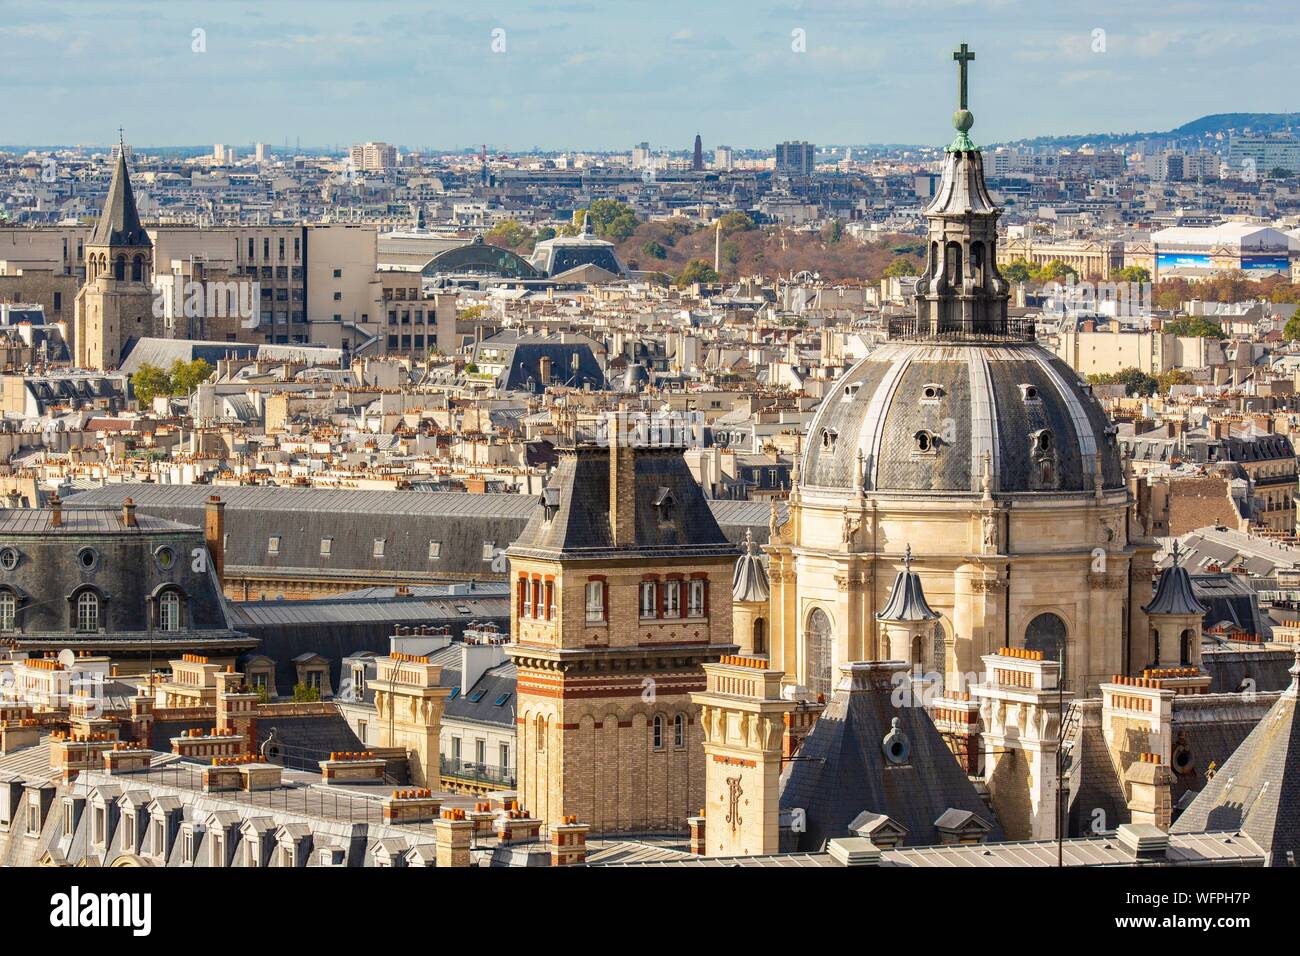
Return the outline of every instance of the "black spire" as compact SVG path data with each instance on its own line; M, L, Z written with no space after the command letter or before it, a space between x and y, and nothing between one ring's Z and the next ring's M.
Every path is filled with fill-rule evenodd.
M151 248L151 242L139 219L127 168L125 142L120 139L116 165L104 209L88 243L97 246Z
M918 575L911 571L911 549L909 544L905 549L903 570L898 572L885 605L876 615L877 620L889 622L916 622L936 620L941 616L930 608L924 594L921 582Z
M1186 569L1180 566L1180 550L1176 539L1172 551L1172 564L1162 571L1159 577L1154 597L1151 603L1141 609L1148 614L1190 614L1203 615L1207 609L1195 596L1190 577Z

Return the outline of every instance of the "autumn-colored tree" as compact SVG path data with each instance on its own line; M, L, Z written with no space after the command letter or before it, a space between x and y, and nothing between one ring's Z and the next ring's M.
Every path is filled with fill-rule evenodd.
M884 277L892 277L913 276L918 274L918 270L911 260L902 257L898 257L893 260L885 269L883 273Z
M677 276L676 283L680 288L697 283L708 283L715 282L721 277L705 260L696 258L691 260Z

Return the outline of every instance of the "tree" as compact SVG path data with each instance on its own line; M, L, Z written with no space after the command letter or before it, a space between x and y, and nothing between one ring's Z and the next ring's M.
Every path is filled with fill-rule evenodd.
M632 235L638 226L634 210L626 204L612 199L597 199L592 202L586 213L591 217L593 231L600 237L616 242L624 241Z
M837 243L842 239L843 233L843 226L839 219L833 219L822 227L820 234L823 241L830 243Z
M750 231L756 228L754 220L748 215L741 211L734 211L726 214L719 219L718 224L721 234L725 238L736 232Z
M320 690L304 683L299 683L294 686L292 698L294 702L315 702L320 701Z
M188 394L210 377L213 371L212 366L203 359L196 359L188 363L178 359L173 364L170 371L170 394Z
M171 394L171 381L167 372L160 368L151 364L143 363L131 377L131 381L135 396L141 406L147 406L151 405L155 396Z
M1033 265L1022 258L1012 261L1000 269L1001 273L1008 281L1021 283L1030 282Z
M1288 178L1293 175L1292 171L1286 168L1278 166L1280 167L1274 167L1270 172L1270 178L1277 179L1283 179Z
M496 223L486 234L487 241L513 249L522 245L530 239L527 231L523 225L513 218L507 218Z
M642 253L649 257L662 260L667 258L667 251L661 243L655 240L650 240L643 244L641 248Z
M457 315L458 320L465 320L470 321L480 319L487 315L489 310L487 305L480 303L465 308L459 311Z
M1031 273L1031 278L1035 281L1043 284L1054 282L1060 283L1064 282L1070 277L1077 279L1078 274L1075 269L1059 259L1053 259Z
M697 283L708 283L715 282L720 278L718 273L703 259L696 258L689 261L682 271L677 276L676 283L680 288Z
M893 260L884 270L883 275L886 277L892 277L913 276L918 274L916 266L908 258L898 257Z
M1135 367L1130 367L1115 373L1095 373L1087 376L1087 381L1092 384L1120 384L1124 385L1126 393L1129 397L1139 395L1148 397L1155 393L1160 384L1156 379Z
M550 226L542 226L537 229L534 234L534 238L535 242L542 242L554 238L557 234L555 228Z
M722 259L730 265L734 266L740 261L741 255L741 250L739 244L734 240L730 239L722 243L721 248L721 253Z
M1159 390L1163 393L1168 393L1171 388L1176 385L1193 385L1194 379L1191 373L1182 369L1170 369L1157 376Z
M1289 341L1295 341L1300 340L1300 309L1285 323L1283 334Z
M1220 339L1225 339L1227 335L1218 324L1200 316L1180 317L1163 324L1162 331L1181 337L1208 337Z
M1151 274L1146 268L1134 265L1122 268L1111 273L1111 279L1115 281L1136 282L1142 283L1151 281Z

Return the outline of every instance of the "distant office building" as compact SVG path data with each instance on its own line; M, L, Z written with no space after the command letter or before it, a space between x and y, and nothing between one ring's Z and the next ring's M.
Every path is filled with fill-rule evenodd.
M264 163L267 159L267 148L265 143L257 143L254 147L254 158L257 163Z
M1152 181L1165 182L1179 182L1187 178L1186 171L1185 154L1179 150L1165 150L1147 155L1144 159L1144 170L1146 174Z
M775 151L775 171L777 175L796 176L810 176L815 168L815 145L802 141L792 141L777 144Z
M363 171L382 171L397 167L397 152L395 147L389 144L381 142L369 142L362 144L352 145L350 153L351 161L354 168Z
M1229 163L1239 170L1249 161L1253 161L1256 170L1263 174L1275 168L1282 168L1294 172L1300 171L1300 141L1290 136L1240 135L1231 134L1229 144Z
M732 148L729 146L720 146L715 149L714 164L716 168L724 170L730 170L734 168L734 157Z
M692 171L704 171L704 164L701 135L697 133L694 142L692 165Z
M632 148L631 157L631 163L634 168L641 168L647 165L650 160L650 148L648 142L641 142Z
M226 147L222 144L215 144L213 148L213 159L219 164L224 164L226 161Z

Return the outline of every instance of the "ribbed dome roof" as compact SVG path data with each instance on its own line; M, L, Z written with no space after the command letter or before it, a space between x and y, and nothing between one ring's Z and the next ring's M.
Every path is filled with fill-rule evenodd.
M1121 463L1114 430L1097 400L1069 366L1036 344L888 342L867 355L832 387L811 423L800 479L801 488L855 491L860 466L864 490L981 494L986 454L993 493L1060 492L1093 493L1099 457L1104 489L1123 487Z
M746 529L745 548L733 571L733 602L763 602L768 600L770 592L769 579L757 546L754 542L751 529Z

